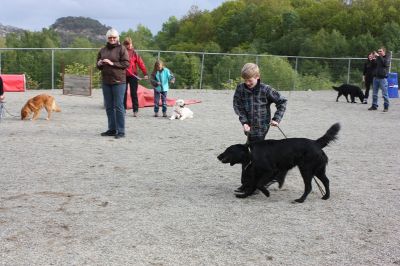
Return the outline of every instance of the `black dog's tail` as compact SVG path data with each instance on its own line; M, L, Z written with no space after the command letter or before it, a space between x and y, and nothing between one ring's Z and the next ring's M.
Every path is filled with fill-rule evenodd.
M339 87L332 86L333 89L337 91L339 90Z
M329 143L336 140L337 139L337 135L340 129L340 125L339 123L335 123L335 124L331 126L325 134L320 138L316 140L317 144L322 148L326 147Z

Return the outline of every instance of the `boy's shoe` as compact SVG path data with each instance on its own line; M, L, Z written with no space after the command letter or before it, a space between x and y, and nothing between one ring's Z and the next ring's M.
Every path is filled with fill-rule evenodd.
M167 116L166 112L163 112L163 117L167 117Z
M133 112L133 117L137 117L137 113L139 112Z
M123 133L117 133L119 134L115 134L115 139L124 138L125 136L125 134Z
M158 113L156 113L155 112L154 117L158 117Z
M116 135L116 131L114 130L108 130L106 131L101 133L101 136L115 136Z
M385 108L384 107L383 112L388 112L388 108Z
M234 192L244 192L244 185L241 185L241 186L234 190Z
M377 107L373 106L372 106L367 110L377 110Z
M364 98L363 103L363 104L367 104L368 103L366 98L365 100Z

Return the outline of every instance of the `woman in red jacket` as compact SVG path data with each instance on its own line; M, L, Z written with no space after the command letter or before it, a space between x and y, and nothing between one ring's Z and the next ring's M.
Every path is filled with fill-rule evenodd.
M144 63L142 59L136 52L133 45L131 37L126 37L123 43L126 48L127 48L130 60L130 64L126 71L126 86L127 84L124 100L124 105L126 110L127 106L127 96L128 84L129 84L132 103L133 115L135 118L137 115L139 106L138 101L137 92L138 84L139 76L138 78L137 66L140 68L144 76L144 79L148 79L147 71Z

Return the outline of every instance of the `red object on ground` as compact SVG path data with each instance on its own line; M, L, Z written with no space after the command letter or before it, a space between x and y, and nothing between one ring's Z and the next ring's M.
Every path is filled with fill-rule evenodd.
M154 106L154 92L152 89L148 89L143 86L139 85L138 84L137 94L138 96L139 108L147 107L151 107ZM132 109L132 103L130 93L130 89L128 89L127 102L127 109ZM168 98L167 96L167 105L172 107L175 103L176 99L174 98ZM190 100L185 100L185 104L192 104L199 103L202 101L198 100L188 99ZM160 104L161 106L161 102L160 100Z
M23 74L3 74L1 75L3 82L3 86L4 92L24 92L26 88L25 83L26 85L25 79L25 75Z

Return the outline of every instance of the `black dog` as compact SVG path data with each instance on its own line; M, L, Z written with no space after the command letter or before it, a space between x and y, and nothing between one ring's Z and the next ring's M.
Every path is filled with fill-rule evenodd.
M331 142L337 139L337 135L340 129L340 124L336 123L330 127L326 133L320 138L316 140L312 140L304 138L291 138L279 140L265 140L252 143L248 145L240 144L233 145L227 148L218 158L222 163L229 163L232 165L239 163L244 166L243 171L247 171L245 175L244 193L235 195L242 198L250 196L257 188L267 196L269 196L269 191L264 187L274 181L278 181L280 188L285 180L287 172L293 167L298 166L305 185L305 189L303 195L294 201L302 203L311 191L311 184L314 176L321 180L325 188L325 195L321 198L325 200L330 197L329 181L326 175L326 166L328 162L328 158L322 149Z
M357 97L359 98L361 103L363 103L364 97L365 97L360 87L354 85L346 84L342 84L342 85L338 87L332 86L333 89L339 92L336 100L337 103L340 96L343 95L345 96L347 102L349 102L348 97L348 95L350 95L351 101L351 103L355 103L355 98Z

